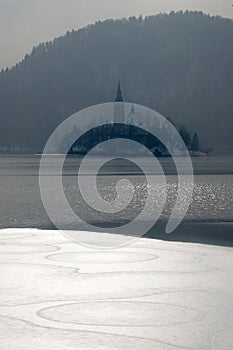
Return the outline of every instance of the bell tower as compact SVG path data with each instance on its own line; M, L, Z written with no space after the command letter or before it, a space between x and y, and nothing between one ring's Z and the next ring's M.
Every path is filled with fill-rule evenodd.
M120 81L119 80L117 89L117 93L116 97L115 102L124 102L122 94L121 85Z
M125 109L123 96L121 86L120 80L118 83L117 92L114 105L114 117L113 119L114 123L125 123Z

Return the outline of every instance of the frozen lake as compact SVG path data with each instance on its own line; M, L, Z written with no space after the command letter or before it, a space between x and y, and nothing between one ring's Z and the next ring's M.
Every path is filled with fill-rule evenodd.
M233 188L233 169L232 158L194 158L195 182L193 201L183 223L175 233L169 236L164 235L163 226L169 216L175 199L177 186L171 159L161 159L167 176L168 188L168 200L158 225L148 235L123 248L103 250L92 249L73 243L58 231L52 230L53 226L44 210L40 196L38 180L39 156L0 157L0 269L0 346L1 350L77 350L113 350L129 349L162 350L185 349L208 350L231 350L233 341L233 316L232 312L233 278L232 246L233 242L233 212L232 208ZM116 219L116 225L122 220L129 220L139 211L142 202L145 184L143 175L129 165L118 162L104 169L98 179L98 188L103 197L112 196L115 183L123 176L128 178L134 183L138 196L126 212ZM108 226L113 220L109 217L96 216L84 206L80 194L77 190L77 170L80 162L79 158L70 157L65 165L63 182L66 195L74 210L91 222ZM76 231L77 236L98 245L101 240L112 241L120 236L94 232L84 232ZM153 189L155 198L159 198L159 184ZM148 219L153 213L148 213Z
M185 349L208 350L231 350L233 341L233 315L232 311L233 275L232 248L185 243L169 242L147 239L141 239L129 246L120 249L104 251L88 249L71 242L57 231L43 231L28 229L0 229L0 338L1 350L75 350L79 349L86 350L118 350L125 349L166 350ZM99 239L94 232L91 239ZM107 239L112 240L112 234Z

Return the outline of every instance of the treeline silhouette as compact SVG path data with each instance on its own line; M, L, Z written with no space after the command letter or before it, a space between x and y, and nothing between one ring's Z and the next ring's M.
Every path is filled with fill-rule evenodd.
M41 152L49 136L56 126L73 113L91 105L112 101L115 97L116 83L121 79L126 101L142 104L152 108L166 116L178 127L188 129L192 137L197 132L199 139L188 140L196 148L199 143L204 147L212 147L213 151L229 152L233 150L233 21L219 17L211 17L200 12L191 12L187 11L153 16L98 22L80 30L68 32L64 36L38 46L17 65L0 73L0 146L2 151L27 150L34 152Z

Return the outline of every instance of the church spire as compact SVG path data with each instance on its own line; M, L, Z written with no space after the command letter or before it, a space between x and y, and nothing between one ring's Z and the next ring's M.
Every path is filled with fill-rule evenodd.
M115 101L116 102L124 102L122 94L121 85L120 81L118 82L117 95Z

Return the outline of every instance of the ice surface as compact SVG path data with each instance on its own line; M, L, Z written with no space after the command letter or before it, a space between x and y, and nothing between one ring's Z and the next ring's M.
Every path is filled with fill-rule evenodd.
M121 349L150 350L154 349L169 350L175 349L222 350L232 349L233 339L233 271L232 248L184 243L166 242L148 239L141 239L126 247L108 251L92 250L71 242L57 231L45 231L25 229L0 230L0 350L64 350ZM81 234L90 235L92 240L95 235L86 232ZM109 240L114 238L109 234Z

